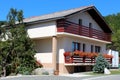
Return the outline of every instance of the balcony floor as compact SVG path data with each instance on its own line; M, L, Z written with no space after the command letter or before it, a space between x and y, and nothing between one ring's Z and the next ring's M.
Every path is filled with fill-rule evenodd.
M84 66L91 65L95 65L95 63L66 63L63 65L68 66Z

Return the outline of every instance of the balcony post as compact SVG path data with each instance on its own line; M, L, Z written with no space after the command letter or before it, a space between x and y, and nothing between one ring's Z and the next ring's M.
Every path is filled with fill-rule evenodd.
M58 37L54 36L52 38L52 61L54 72L55 75L59 75L57 74L59 73L56 74L57 71L58 73L58 70L57 65L58 67L57 62L57 38Z
M93 38L92 37L92 29L93 28L89 27L89 37Z
M79 25L79 35L83 34L82 33L82 26Z

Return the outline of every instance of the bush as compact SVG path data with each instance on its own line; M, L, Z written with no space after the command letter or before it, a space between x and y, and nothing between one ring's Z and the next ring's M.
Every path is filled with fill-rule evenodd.
M29 75L31 74L32 70L32 68L21 66L20 65L17 69L18 74Z
M104 73L104 68L109 68L109 64L107 60L101 55L103 54L99 54L97 58L96 57L96 62L93 68L93 72L96 73Z

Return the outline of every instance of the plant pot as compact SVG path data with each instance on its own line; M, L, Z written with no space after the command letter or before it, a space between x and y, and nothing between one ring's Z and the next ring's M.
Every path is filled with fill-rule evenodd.
M59 71L57 69L55 72L54 70L54 75L59 75Z

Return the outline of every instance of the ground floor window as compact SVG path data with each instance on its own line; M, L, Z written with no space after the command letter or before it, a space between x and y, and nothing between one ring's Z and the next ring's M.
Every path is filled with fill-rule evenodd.
M99 46L95 46L95 51L96 53L100 53L101 51L101 47Z
M95 46L91 45L91 53L95 52L94 51L94 47Z
M83 52L85 52L86 48L86 44L83 43Z
M72 45L72 49L73 51L78 50L80 50L80 43L76 42L73 42Z

